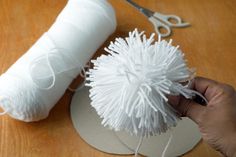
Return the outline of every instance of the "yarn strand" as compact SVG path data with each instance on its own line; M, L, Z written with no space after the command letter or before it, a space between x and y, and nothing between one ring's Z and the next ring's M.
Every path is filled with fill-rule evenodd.
M29 65L30 76L35 86L40 89L45 90L49 90L53 88L55 86L56 76L57 75L64 73L67 73L71 71L76 69L81 70L79 69L83 70L78 74L83 77L82 74L83 72L85 75L85 68L77 61L72 57L68 55L69 56L62 55L64 54L60 52L63 51L69 52L68 51L68 50L61 48L57 48L55 47L49 51L44 55L37 58ZM44 76L40 76L40 78L34 77L33 74L34 70L33 67L37 67L37 63L41 61L44 57L46 58L46 62L48 66L49 71L48 75ZM68 65L64 68L66 69L61 69L57 71L53 68L53 65L50 60L50 56L55 57L57 57L61 58L61 64L63 64ZM43 87L36 82L36 80L41 80L45 79L50 78L51 76L52 80L50 84L48 86L44 87ZM44 33L53 44L54 45L56 45L48 33ZM73 80L75 76L66 75L67 77L71 77ZM54 57L53 59L55 59Z
M4 111L0 113L0 116L2 116L6 114L7 112L8 111Z
M7 114L7 110L2 108L0 108L4 111L0 112L0 116L2 116L6 114ZM0 98L0 103L4 103L4 99L1 95Z
M172 141L173 137L173 133L171 131L171 134L165 147L162 153L161 157L165 157L166 155L166 153Z
M69 86L68 89L69 91L74 92L75 92L75 93L79 91L84 87L85 87L86 81L87 74L86 76L87 69L86 71L86 69L90 67L90 62L87 62L89 63L85 66L80 69L82 69L79 75L83 78L83 82L78 86L75 88L73 88Z
M8 112L6 110L2 110L4 111L0 112L0 116L2 116L6 114Z
M138 157L140 147L141 147L143 140L143 136L140 136L140 138L137 146L135 150L134 157Z

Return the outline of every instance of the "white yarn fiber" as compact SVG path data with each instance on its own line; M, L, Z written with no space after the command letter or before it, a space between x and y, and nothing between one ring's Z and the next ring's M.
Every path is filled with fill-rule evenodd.
M101 123L105 126L108 126L116 131L125 130L133 134L141 136L150 136L159 134L165 132L171 127L176 126L180 117L175 110L168 103L167 95L182 95L188 98L192 98L196 93L188 88L189 83L195 73L187 67L184 55L177 47L171 45L171 41L159 40L154 42L154 34L152 34L150 38L147 39L143 32L140 33L136 30L129 33L129 37L125 38L116 38L115 42L110 44L108 48L104 49L110 54L106 55L103 55L92 61L95 67L87 72L88 76L87 78L88 82L86 85L91 87L90 92L91 104L96 110L99 116L103 119Z
M61 97L69 85L85 65L93 54L102 44L115 29L116 25L116 20L114 11L110 4L105 0L69 0L67 4L60 14L55 22L51 27L25 54L0 77L0 106L7 114L16 119L28 122L41 120L47 117L51 109Z

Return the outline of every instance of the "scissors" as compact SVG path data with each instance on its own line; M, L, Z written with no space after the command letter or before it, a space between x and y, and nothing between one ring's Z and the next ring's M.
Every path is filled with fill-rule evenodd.
M166 37L170 36L172 31L171 32L171 27L178 27L180 28L190 26L190 24L188 23L184 23L181 18L175 15L166 15L156 12L154 12L150 10L139 5L131 0L126 0L126 1L138 10L145 15L154 26L156 32L162 37ZM164 33L160 30L162 29L164 32ZM176 22L173 22L174 21Z

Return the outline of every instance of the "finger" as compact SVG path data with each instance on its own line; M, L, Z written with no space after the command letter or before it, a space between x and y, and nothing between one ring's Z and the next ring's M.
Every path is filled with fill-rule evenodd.
M199 124L200 120L201 120L201 116L204 111L206 107L205 107L201 105L200 105L192 100L184 98L185 97L173 98L175 97L170 97L169 100L170 104L182 115L180 116L186 116L188 117L198 124ZM178 105L177 103L178 101Z
M201 77L196 77L193 82L193 89L194 89L199 92L206 97L207 100L211 100L213 98L214 94L218 87L219 83L213 80Z
M175 109L178 105L180 100L180 96L177 96L167 95L168 101L168 103L174 107Z

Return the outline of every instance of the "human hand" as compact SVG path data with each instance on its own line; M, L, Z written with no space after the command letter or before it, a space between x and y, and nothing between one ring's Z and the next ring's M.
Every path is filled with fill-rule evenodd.
M236 93L233 87L229 85L221 83L208 79L200 77L196 77L193 83L193 89L201 93L208 101L207 106L203 106L192 100L186 99L181 96L177 97L169 97L169 101L172 106L183 116L187 116L198 124L203 139L211 146L218 151L219 151L224 155L228 157L236 157Z

